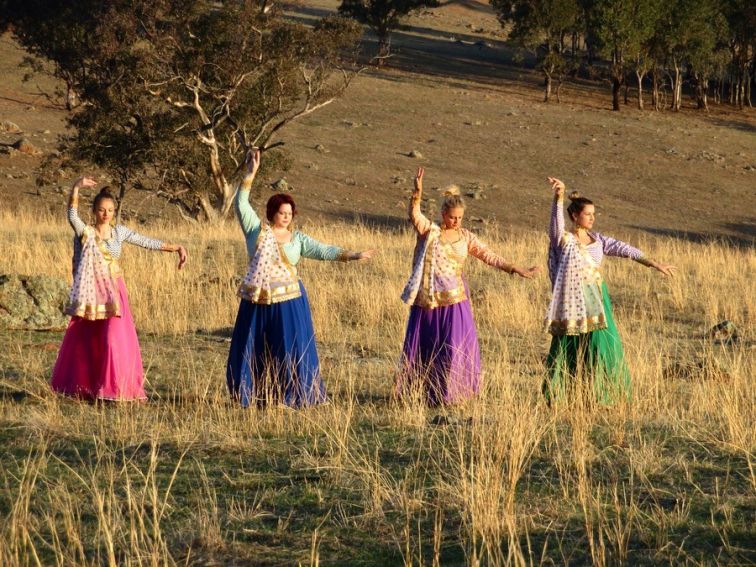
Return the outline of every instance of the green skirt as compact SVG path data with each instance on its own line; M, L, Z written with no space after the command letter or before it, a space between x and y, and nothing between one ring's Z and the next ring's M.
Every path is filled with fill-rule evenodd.
M607 328L579 335L569 335L553 336L549 353L546 361L547 375L543 385L543 392L548 401L569 398L581 391L587 398L603 404L611 404L623 398L630 399L630 375L624 356L622 344L614 321L611 303L605 283L601 282L601 288Z

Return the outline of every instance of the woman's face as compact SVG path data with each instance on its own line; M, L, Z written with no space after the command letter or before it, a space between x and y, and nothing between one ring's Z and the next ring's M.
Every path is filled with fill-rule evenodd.
M274 227L279 228L289 228L293 218L293 213L291 205L287 203L285 203L280 206L278 210L275 214L273 218L273 223Z
M462 220L464 216L464 208L460 207L455 207L446 210L442 212L442 217L445 227L449 229L457 229L461 228Z
M95 217L97 226L107 224L114 218L115 210L115 204L112 199L104 198L99 200L94 210Z
M577 228L582 228L586 230L591 230L595 221L595 206L591 204L584 206L581 212L575 216L573 216L573 220Z

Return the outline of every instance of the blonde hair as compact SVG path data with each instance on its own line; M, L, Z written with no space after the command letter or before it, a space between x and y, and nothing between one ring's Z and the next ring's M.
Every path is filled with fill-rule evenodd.
M442 214L453 208L465 208L464 201L461 196L459 187L456 185L450 185L443 193L444 198L441 205L441 210Z

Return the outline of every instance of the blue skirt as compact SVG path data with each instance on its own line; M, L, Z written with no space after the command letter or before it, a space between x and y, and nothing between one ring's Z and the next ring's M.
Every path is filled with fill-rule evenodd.
M320 403L326 400L325 388L320 373L320 369L308 296L300 280L301 297L269 305L256 304L246 300L241 301L233 332L227 367L227 383L231 396L245 408L254 403L260 408L272 403L281 403L296 408Z

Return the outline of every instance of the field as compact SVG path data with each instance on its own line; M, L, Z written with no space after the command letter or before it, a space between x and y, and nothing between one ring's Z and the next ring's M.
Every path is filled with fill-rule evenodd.
M381 253L369 263L332 264L307 262L302 275L309 289L330 403L310 410L244 411L227 401L223 367L236 305L233 278L244 269L244 248L237 228L231 224L215 230L169 226L151 226L154 235L191 242L192 259L182 273L172 268L173 257L128 249L123 263L147 368L148 403L92 406L54 397L47 386L61 333L3 332L1 399L0 560L1 564L377 565L626 564L742 564L756 560L753 547L755 518L753 344L754 255L746 249L652 237L640 243L652 256L675 260L681 276L669 281L630 261L607 261L606 272L633 376L633 402L608 409L566 403L549 410L539 395L547 337L540 329L548 292L545 276L531 283L471 263L469 273L485 368L483 395L466 405L440 410L392 401L392 378L408 309L398 300L412 246L412 235L351 224L312 228L313 235L357 249L377 245ZM6 214L2 219L0 270L65 276L71 233L59 219ZM545 235L534 230L503 236L490 229L484 238L521 264L543 256ZM740 322L740 342L715 346L704 331L725 317Z
M756 565L756 443L754 229L756 206L756 113L714 105L708 115L694 110L689 99L682 113L639 111L631 104L612 114L608 85L579 79L565 86L562 104L541 104L539 73L518 65L486 1L458 0L415 14L393 38L394 55L387 69L367 68L342 98L283 132L292 170L271 172L269 181L285 175L301 212L300 227L314 237L353 249L378 248L372 261L346 264L303 261L301 274L310 296L329 403L309 410L241 410L227 399L225 363L238 302L234 291L247 261L241 233L233 220L211 227L181 222L173 208L149 191L131 190L124 201L126 223L141 232L187 245L191 259L183 271L175 270L175 256L127 248L122 262L145 362L148 403L91 405L53 396L48 383L63 332L0 331L0 565L659 565ZM443 188L455 182L469 194L465 224L519 265L545 264L550 201L546 175L556 175L598 203L597 228L680 268L673 280L627 260L606 259L604 270L632 374L633 400L610 408L563 402L549 409L540 394L549 337L541 327L550 292L545 272L533 281L507 276L470 259L467 269L485 369L481 397L459 406L432 410L417 402L398 403L393 397L393 379L409 310L398 298L408 275L414 240L404 215L416 166L426 166L427 207L433 208ZM35 183L42 157L0 152L0 272L70 277L71 231L65 221L65 190L82 171L63 169L52 182ZM65 111L44 97L56 84L42 76L24 83L18 66L23 54L7 35L0 37L0 119L10 119L46 154L65 132ZM335 9L338 0L291 2L289 15L306 23ZM709 336L712 327L725 319L737 326L738 340L720 343ZM261 182L252 193L258 210L271 191ZM18 136L0 132L0 143L12 143ZM365 51L376 47L368 34ZM93 194L83 192L83 209Z

